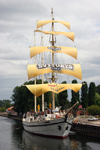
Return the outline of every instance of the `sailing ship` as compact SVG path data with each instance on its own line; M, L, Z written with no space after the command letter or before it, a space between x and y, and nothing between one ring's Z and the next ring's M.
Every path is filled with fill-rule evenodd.
M56 113L55 110L55 93L59 93L65 90L70 89L77 93L81 88L82 84L59 84L55 82L58 79L55 77L55 73L65 74L73 76L80 79L82 78L82 73L80 64L55 64L54 58L54 54L57 53L63 53L68 55L76 59L77 59L77 49L73 47L71 47L55 46L56 40L54 39L54 35L63 35L70 39L70 40L74 41L74 33L72 32L62 32L54 31L54 25L55 23L59 23L63 25L67 28L70 29L70 23L64 21L54 20L53 15L53 7L51 11L52 16L52 20L47 20L37 21L37 29L33 32L40 32L43 34L50 34L52 39L50 40L51 45L49 46L44 46L42 45L41 47L37 46L34 43L34 46L30 47L30 56L31 58L36 57L37 54L47 52L51 52L52 54L52 63L50 64L44 64L42 60L42 64L37 64L36 66L36 62L35 60L35 64L29 64L27 65L28 79L35 77L35 84L33 85L25 85L35 97L34 103L35 105L34 111L36 112L36 97L38 97L42 94L42 109L43 115L37 116L36 115L27 113L23 118L22 123L23 121L23 126L26 131L33 134L45 136L60 138L64 138L68 136L70 131L73 119L73 116L68 116L68 113L78 104L76 103L71 107L67 113ZM52 93L52 113L50 114L45 114L44 109L44 93L45 93L49 91L53 92ZM49 74L47 73L51 73L51 79L52 83L43 84L44 81L43 74ZM46 25L46 24L50 24L51 22L52 31L45 31L39 30L39 28ZM37 75L42 75L42 84L36 84L36 76L39 76Z

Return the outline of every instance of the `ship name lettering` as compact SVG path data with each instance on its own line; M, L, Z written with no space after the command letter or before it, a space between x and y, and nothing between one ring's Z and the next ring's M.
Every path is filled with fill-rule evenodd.
M51 70L53 70L57 71L55 70L60 71L62 67L62 69L66 69L73 70L74 68L75 67L71 64L44 64L40 65L41 64L37 65L37 68L40 69L47 68L51 68Z
M56 89L51 87L51 89L57 92L61 90L62 89L64 89L64 87L62 87L56 90Z

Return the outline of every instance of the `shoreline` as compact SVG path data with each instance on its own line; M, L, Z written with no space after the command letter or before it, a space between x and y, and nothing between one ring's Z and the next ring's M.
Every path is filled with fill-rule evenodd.
M10 116L6 113L8 112L2 112L4 113L0 113L0 116L10 118L15 120L22 121L22 115L10 115Z
M8 114L5 112L0 112L0 116L4 117L8 117Z

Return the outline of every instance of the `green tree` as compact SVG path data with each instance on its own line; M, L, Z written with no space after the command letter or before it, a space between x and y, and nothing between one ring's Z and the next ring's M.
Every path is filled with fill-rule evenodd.
M78 101L80 104L79 96L79 92L75 93L72 89L71 91L72 95L71 102L72 106L74 104ZM72 83L74 84L75 83L76 85L77 81L78 80L73 80Z
M5 100L0 100L0 107L4 107L5 109L5 110L10 107L12 106L10 105L12 105L10 100L9 100L3 99Z
M96 91L99 95L100 93L100 85L96 86Z
M56 94L55 92L55 106L59 106L58 95L60 94Z
M49 109L49 103L52 103L52 93L50 92L48 92L44 94L44 102L47 102L47 106Z
M95 105L98 105L100 108L100 94L96 93L95 94Z
M95 83L93 82L91 82L89 86L88 97L88 106L94 105L95 103Z
M68 93L67 95L67 90L64 91L60 93L59 92L58 101L60 106L62 106L61 110L62 109L65 109L65 104L66 106L68 99L67 101ZM66 84L66 81L65 81L63 82L62 83L62 84Z
M18 86L14 88L13 92L12 97L11 96L13 103L14 101L14 107L15 111L17 111L19 115L20 111L22 114L25 112L27 104L28 104L28 100L30 99L30 95L29 97L30 94L26 87L25 86L21 86L21 87Z
M92 115L99 115L100 113L100 107L97 105L92 105L88 107L87 106L87 111Z
M0 107L3 107L3 102L4 101L0 100Z
M81 97L82 107L85 108L88 106L88 89L87 82L83 81L85 82L82 82L81 95Z
M9 100L3 100L3 108L4 106L6 110L8 108L11 107L11 101Z
M0 107L0 112L5 112L5 107Z

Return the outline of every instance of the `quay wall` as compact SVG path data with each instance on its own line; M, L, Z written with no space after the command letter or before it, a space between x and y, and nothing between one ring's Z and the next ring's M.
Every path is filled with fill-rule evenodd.
M100 138L100 126L95 124L94 125L82 123L73 123L71 130L78 133L89 136L93 137Z
M4 117L8 117L8 114L6 113L0 113L0 116Z
M23 121L22 120L22 115L11 115L7 117L15 120Z
M6 113L0 113L0 116L5 117L6 117L16 120L22 121L22 115L9 115Z

